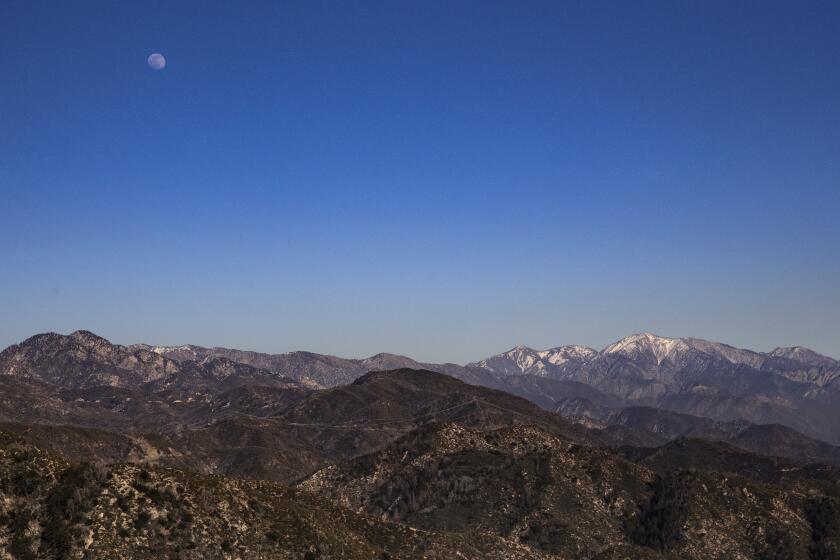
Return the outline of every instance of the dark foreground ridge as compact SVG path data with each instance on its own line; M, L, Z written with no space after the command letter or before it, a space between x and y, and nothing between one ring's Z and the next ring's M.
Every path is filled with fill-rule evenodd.
M0 516L3 538L0 550L16 559L65 558L182 558L187 559L232 558L254 559L269 558L287 559L454 558L460 554L474 558L540 558L524 547L485 535L423 531L352 512L313 496L270 482L202 475L195 472L124 464L109 466L71 463L44 453L5 432L0 432L0 488L3 499Z
M6 432L0 432L1 550L15 558L359 558L506 558L792 559L831 558L838 543L840 512L836 477L824 481L824 492L806 480L768 484L740 474L663 469L659 472L602 450L569 442L538 427L521 425L493 430L470 429L450 423L434 423L413 431L379 451L318 470L294 488L267 481L239 479L147 465L74 463L49 455Z

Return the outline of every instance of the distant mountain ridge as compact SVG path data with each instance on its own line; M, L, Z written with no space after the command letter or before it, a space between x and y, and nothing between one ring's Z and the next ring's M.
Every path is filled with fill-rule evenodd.
M645 333L628 336L599 350L573 344L539 351L522 346L468 365L421 363L405 356L383 353L359 360L306 352L278 354L196 346L114 345L88 331L77 331L67 336L50 333L35 336L0 353L0 374L11 374L72 389L109 386L131 389L227 390L243 385L268 385L314 389L348 384L370 371L408 368L443 373L470 384L498 389L523 397L550 411L557 411L586 424L601 427L622 426L615 411L627 407L649 407L722 422L747 421L754 424L783 424L818 440L840 444L840 362L802 347L778 348L765 354L695 338L667 338ZM681 433L680 423L663 429L663 433ZM675 417L663 416L662 422L675 421Z
M552 377L560 377L580 367L591 360L597 355L597 351L589 347L573 345L553 348L546 350L536 350L520 345L508 351L468 365L485 369L500 375L512 375L525 374Z
M210 348L193 345L169 346L154 346L146 344L134 344L128 347L130 350L151 352L175 361L197 361L220 357L262 369L291 378L309 387L330 387L350 383L367 372L405 368L424 369L446 373L458 372L469 378L468 369L455 364L429 364L418 362L408 357L389 353L380 353L363 359L351 359L305 351L296 351L278 354L272 354L219 347ZM480 369L475 367L472 376L486 377Z
M577 371L594 362L620 357L651 366L686 366L693 360L714 360L780 374L792 380L810 382L823 387L840 379L840 361L800 346L774 348L769 352L758 352L696 338L669 338L647 333L641 333L626 337L607 346L601 351L582 345L566 345L540 351L521 345L502 353L466 365L422 363L402 355L382 353L364 359L351 359L303 351L273 354L216 347L209 348L194 345L160 346L137 344L129 346L128 350L145 350L179 361L221 357L326 386L349 382L365 372L403 367L424 367L435 371L449 369L482 369L499 376L520 375L536 375L559 379L574 378Z
M196 389L200 386L208 386L208 381L222 382L229 387L240 382L282 386L297 385L290 378L222 357L208 356L196 361L177 361L141 347L128 347L112 344L107 340L88 331L79 330L66 336L53 333L36 335L19 344L11 346L0 353L0 375L13 376L51 384L68 389L79 389L105 386L129 389L146 388L154 390L171 389L176 387Z
M537 350L520 345L508 351L467 365L484 368L504 375L520 374L541 375L556 378L566 378L573 375L575 370L598 360L604 360L611 356L623 358L651 365L660 366L665 362L678 365L692 359L704 358L724 361L734 365L744 365L757 369L785 374L793 378L799 378L798 372L820 369L840 370L840 361L799 346L775 349L765 353L733 347L729 345L696 338L669 338L647 333L641 333L626 337L607 346L600 351L584 346L574 345L562 346L544 350ZM840 375L839 371L828 380L814 376L811 381L823 384L836 380Z
M504 378L535 376L560 382L584 383L600 392L595 401L589 396L570 404L562 394L554 400L554 410L573 405L579 409L595 411L607 397L622 400L624 406L649 406L722 421L744 419L757 424L781 423L818 439L840 443L840 362L802 347L779 348L762 353L695 338L667 338L644 332L624 338L598 351L577 346L567 346L541 351L522 346L469 365L489 370ZM599 419L596 411L592 419Z

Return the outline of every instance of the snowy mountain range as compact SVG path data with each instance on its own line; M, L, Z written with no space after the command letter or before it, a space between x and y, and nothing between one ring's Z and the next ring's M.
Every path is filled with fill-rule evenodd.
M555 410L597 423L624 406L645 406L727 422L742 420L760 424L781 423L820 439L838 442L840 435L840 361L799 346L778 348L768 352L758 352L695 338L669 338L641 332L624 338L598 351L582 346L563 346L541 351L521 346L467 366L488 370L510 382L515 377L544 379L538 384L533 381L517 383L531 388L531 395L527 390L517 393L533 400L553 398ZM570 383L585 384L591 391L583 396L578 388L570 391ZM558 382L564 384L563 389L552 390Z
M655 370L704 367L710 359L735 365L742 365L761 370L776 372L798 380L805 380L821 385L835 381L835 377L820 376L816 370L837 370L840 366L839 361L803 347L780 347L765 353L737 348L726 344L695 338L669 338L646 333L632 335L610 344L601 351L578 345L561 346L545 350L536 350L523 345L468 365L485 369L501 375L537 375L560 379L575 378L579 371L589 369L603 362L614 363L616 359L622 358L644 366L647 377L657 377ZM814 372L803 376L802 372Z

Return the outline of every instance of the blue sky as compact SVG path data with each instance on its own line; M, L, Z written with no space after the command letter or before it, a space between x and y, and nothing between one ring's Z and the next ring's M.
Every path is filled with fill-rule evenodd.
M90 329L117 342L198 343L277 352L300 349L357 357L388 350L431 361L470 361L521 343L539 348L576 342L599 347L632 332L704 337L762 350L799 343L840 358L840 5L834 2L178 2L4 1L0 7L0 346L42 331ZM145 61L153 51L166 55L166 68L153 72Z

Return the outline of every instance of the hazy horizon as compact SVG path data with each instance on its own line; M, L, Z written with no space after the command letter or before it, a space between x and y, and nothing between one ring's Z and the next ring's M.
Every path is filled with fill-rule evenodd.
M797 344L840 359L840 80L840 4L818 1L801 10L788 3L637 4L464 2L433 4L257 1L244 6L191 1L143 4L100 2L65 3L13 0L0 5L0 259L0 346L5 347L39 332L87 329L119 343L196 344L280 352L304 349L352 358L388 351L424 361L466 363L523 343L536 349L575 343L597 348L635 332L699 337L762 351Z

